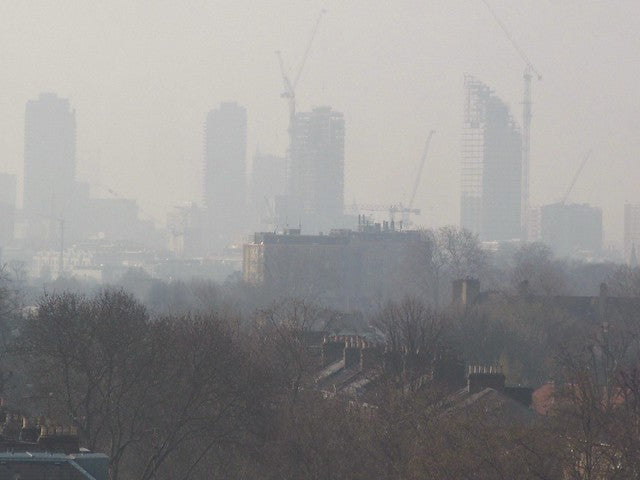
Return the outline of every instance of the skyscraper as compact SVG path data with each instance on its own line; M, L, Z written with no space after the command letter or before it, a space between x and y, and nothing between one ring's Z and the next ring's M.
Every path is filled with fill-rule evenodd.
M72 206L73 193L75 189L76 147L76 129L75 112L70 107L68 99L59 98L55 93L42 93L37 99L28 101L26 105L25 118L24 186L24 196L23 207L28 216L64 217Z
M288 180L288 222L293 225L300 224L306 232L315 233L341 227L343 222L344 196L344 149L345 127L343 114L332 110L330 107L319 107L310 112L297 113L292 128L292 141L290 151L290 160Z
M521 237L522 147L522 138L519 128L513 119L506 104L492 92L490 88L471 76L465 76L465 106L462 145L461 172L461 226L480 235L481 240L494 241L517 239Z
M631 263L637 262L640 257L640 204L625 204L624 209L624 249L625 261Z
M209 221L209 228L212 249L218 249L225 246L239 235L245 233L249 226L246 217L246 155L247 121L246 109L233 102L222 102L218 108L209 112L206 120L204 136L204 199Z

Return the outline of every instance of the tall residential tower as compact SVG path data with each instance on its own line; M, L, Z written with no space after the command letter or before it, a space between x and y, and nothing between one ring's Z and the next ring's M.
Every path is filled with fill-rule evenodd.
M513 119L506 104L486 85L471 76L465 76L465 104L462 146L461 171L461 226L478 234L483 241L501 241L521 238L522 156L522 138L519 127Z
M23 208L27 216L65 217L73 206L73 193L75 189L76 149L76 129L75 112L71 109L68 99L63 99L52 93L42 93L38 99L27 101L25 115L24 192Z
M297 113L292 127L292 135L288 176L287 194L288 198L287 221L292 226L301 225L304 230L310 233L327 232L331 229L341 227L344 222L344 152L345 126L343 114L328 107L319 107L310 112Z
M217 108L208 113L205 125L204 140L204 200L207 211L212 249L218 250L232 242L240 235L247 233L249 225L246 220L246 163L247 117L246 109L234 102L224 102Z

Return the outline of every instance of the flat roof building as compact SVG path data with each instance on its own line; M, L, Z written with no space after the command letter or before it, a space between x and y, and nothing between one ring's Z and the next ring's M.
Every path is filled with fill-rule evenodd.
M562 257L588 257L599 256L602 250L603 231L602 226L602 209L585 204L569 204L557 203L541 207L541 240L552 248L555 254Z
M383 228L357 231L345 230L335 230L327 235L302 235L298 229L280 233L255 233L254 241L243 246L243 279L247 284L259 285L296 298L311 298L315 301L320 301L325 305L348 310L355 308L367 309L373 305L374 300L394 296L404 286L414 284L406 277L413 274L412 263L415 259L417 251L424 243L420 231L397 231L387 227Z
M287 199L287 220L292 225L302 225L305 230L317 233L322 231L327 232L335 226L342 226L344 222L344 159L345 125L343 114L332 110L331 107L318 107L309 112L301 112L296 114L292 127L292 135L290 151L290 163L288 171Z

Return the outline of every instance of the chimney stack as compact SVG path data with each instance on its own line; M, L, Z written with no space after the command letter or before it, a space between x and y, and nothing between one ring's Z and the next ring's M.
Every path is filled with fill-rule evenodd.
M469 366L468 383L468 390L470 394L478 393L487 388L491 388L498 391L503 391L505 387L505 377L500 368L496 367L478 366Z
M454 280L453 285L453 301L463 307L466 307L474 303L478 298L480 291L480 283L478 279L467 277L468 278Z
M360 351L358 345L354 336L350 336L345 339L343 355L344 365L345 368L349 368L358 364L360 359Z
M323 341L322 350L322 366L325 367L339 360L343 352L344 344L344 340L341 341L340 337L328 337Z

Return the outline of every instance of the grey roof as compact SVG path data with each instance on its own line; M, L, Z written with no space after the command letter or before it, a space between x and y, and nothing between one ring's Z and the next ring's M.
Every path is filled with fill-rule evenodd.
M28 452L1 452L0 457L0 478L21 478L25 479L38 478L53 478L52 475L62 478L67 478L71 480L108 480L108 456L98 453L82 453L69 455L60 453Z

